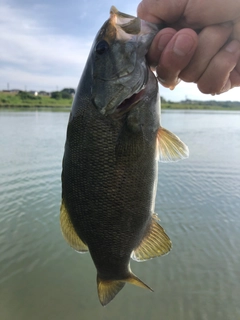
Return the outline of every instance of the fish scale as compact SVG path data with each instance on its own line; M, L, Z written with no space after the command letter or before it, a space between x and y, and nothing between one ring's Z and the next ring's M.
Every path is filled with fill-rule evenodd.
M158 223L158 219L154 211L154 205L157 181L157 161L175 161L188 156L188 149L178 137L160 126L160 110L157 80L147 64L145 56L153 38L157 31L157 26L123 13L112 7L110 13L110 17L100 30L94 42L75 96L69 120L63 161L62 180L62 201L60 217L61 227L64 238L76 251L84 253L89 251L97 270L97 282L99 299L103 306L109 303L127 282L153 290L132 273L130 266L130 258L139 261L147 260L167 253L171 247L171 242L164 230Z

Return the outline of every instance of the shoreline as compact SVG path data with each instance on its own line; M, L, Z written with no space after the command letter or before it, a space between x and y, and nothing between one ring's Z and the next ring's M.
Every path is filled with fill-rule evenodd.
M240 111L240 107L226 107L215 105L213 106L203 105L187 104L185 105L181 103L167 103L169 104L162 103L161 108L163 110L203 110L208 111L206 110L219 111ZM71 109L71 105L67 104L65 105L61 105L52 104L54 105L47 104L49 105L20 104L0 104L0 110L22 110L26 111L35 110L54 110L67 111Z
M65 89L60 92L54 92L50 95L46 95L40 94L35 96L34 94L27 92L10 93L0 92L0 110L39 110L43 109L48 110L70 110L73 100L73 95L69 93L72 89ZM187 99L184 101L176 102L168 101L161 97L161 110L210 110L233 111L240 111L240 101L217 101L213 100L205 101L191 100Z

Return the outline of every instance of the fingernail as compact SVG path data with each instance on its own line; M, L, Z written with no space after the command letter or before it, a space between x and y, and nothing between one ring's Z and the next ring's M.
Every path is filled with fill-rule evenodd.
M168 34L164 34L159 38L158 43L158 48L160 52L162 52L166 46L173 36L174 35L170 33Z
M157 78L160 83L162 84L166 83L166 80L163 79L158 76Z
M226 47L225 50L230 53L234 53L238 51L240 49L240 45L238 41L236 40L231 41Z
M169 85L170 90L174 90L177 85L181 82L181 79L177 78L175 80L175 84L174 84L170 86Z
M190 53L193 47L193 41L192 37L191 37L187 35L179 35L176 40L173 48L173 52L177 55L182 57L185 56Z
M158 76L157 78L160 83L161 84L165 87L166 87L172 90L180 83L181 79L177 78L171 82L173 83L171 84L167 84L167 81L163 79Z

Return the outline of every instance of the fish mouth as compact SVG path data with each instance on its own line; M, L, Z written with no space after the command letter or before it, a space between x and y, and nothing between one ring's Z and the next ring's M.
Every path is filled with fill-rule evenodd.
M137 17L120 12L115 6L112 6L110 10L110 19L111 23L117 28L120 27L125 33L125 37L128 38L130 34L131 36L139 34L141 31L141 19ZM124 34L120 35L123 36L123 35Z

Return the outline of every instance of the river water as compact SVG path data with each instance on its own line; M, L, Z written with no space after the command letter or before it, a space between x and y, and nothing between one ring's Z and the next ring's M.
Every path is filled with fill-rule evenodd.
M156 212L160 215L162 225L172 240L173 248L169 255L141 263L131 262L133 272L154 289L154 293L128 284L124 288L108 306L103 309L98 300L96 286L96 271L89 254L78 254L67 245L61 235L59 224L59 210L61 190L60 174L66 128L68 120L68 112L16 112L0 111L0 293L0 318L4 320L56 320L128 319L149 320L161 319L172 320L240 320L240 113L235 112L179 111L162 112L162 125L175 133L190 147L190 158L174 164L159 164L159 181L156 202Z

